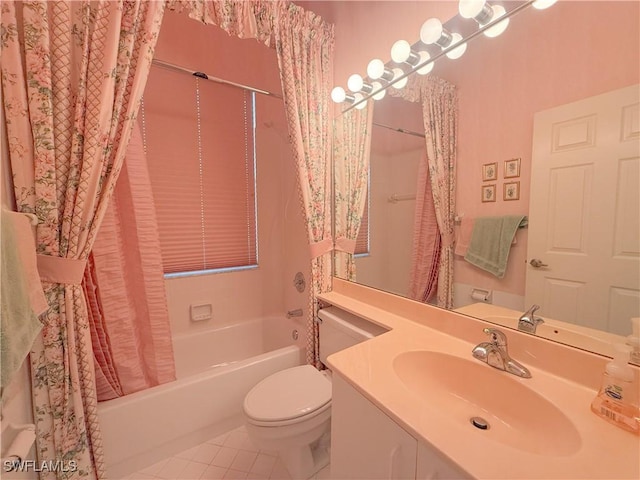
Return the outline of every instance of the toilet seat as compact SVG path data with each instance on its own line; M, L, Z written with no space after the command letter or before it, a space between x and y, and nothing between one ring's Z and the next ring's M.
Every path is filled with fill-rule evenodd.
M272 375L259 382L246 396L244 402L244 411L249 422L255 425L268 426L281 426L303 421L329 411L331 402L331 383L329 379L311 365L304 365L283 370Z

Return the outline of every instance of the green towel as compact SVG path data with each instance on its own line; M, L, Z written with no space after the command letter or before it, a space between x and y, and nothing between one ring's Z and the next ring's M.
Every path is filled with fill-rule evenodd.
M515 234L518 228L525 227L528 223L527 216L522 215L518 216L480 217L475 219L468 249L464 257L466 261L494 275L499 278L503 278L506 272L508 257Z
M0 397L4 396L5 390L27 356L35 339L42 328L42 324L34 313L31 305L19 255L13 228L13 223L5 218L1 221L0 286Z

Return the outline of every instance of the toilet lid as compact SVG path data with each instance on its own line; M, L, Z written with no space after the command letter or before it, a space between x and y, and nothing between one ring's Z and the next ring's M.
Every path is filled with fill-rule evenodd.
M310 364L283 370L272 375L259 382L246 396L244 402L244 411L251 418L259 421L274 422L288 420L307 415L325 406L331 399L331 382Z

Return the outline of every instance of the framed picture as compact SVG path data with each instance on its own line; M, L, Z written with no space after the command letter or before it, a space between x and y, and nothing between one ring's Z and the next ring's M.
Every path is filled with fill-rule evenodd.
M504 163L504 178L513 178L520 177L520 157L515 159L507 160Z
M485 181L497 180L497 169L498 165L496 161L492 163L484 164L482 168L482 180Z
M496 187L495 183L490 185L483 185L482 188L482 202L495 202L496 200Z
M519 200L520 190L520 182L518 181L516 182L508 182L504 183L503 200L508 201L515 200Z

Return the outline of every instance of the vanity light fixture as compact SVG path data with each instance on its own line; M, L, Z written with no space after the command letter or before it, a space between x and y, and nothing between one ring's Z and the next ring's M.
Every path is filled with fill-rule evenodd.
M374 59L369 62L367 69L367 73L370 78L374 80L382 79L388 82L394 79L394 73L390 70L386 68L382 60L378 59Z
M377 93L373 94L372 97L375 100L381 100L386 94L386 89L383 89L383 85L381 82L375 81L371 84L372 88L372 91L377 91Z
M461 17L469 19L471 18L475 20L481 28L490 23L495 21L506 14L504 7L500 5L490 6L486 0L460 0L459 5L459 12ZM497 37L505 31L509 23L509 19L507 18L486 29L483 33L486 37Z
M344 89L338 86L333 89L331 93L331 97L334 102L337 103L347 102L351 104L356 104L354 108L361 109L366 106L366 102L361 102L364 98L363 94L358 92L359 93L350 94L346 93Z
M364 84L363 78L358 74L354 74L349 77L349 78L347 82L347 86L349 90L355 93L355 92L359 92L362 88Z
M460 58L465 52L469 41L481 34L491 37L497 36L505 31L510 21L510 17L531 6L539 10L548 8L557 2L557 0L529 0L507 11L500 5L491 5L485 0L459 0L459 13L462 18L474 19L480 28L463 39L459 33L449 32L438 18L429 18L421 27L419 41L412 45L403 39L395 42L391 50L392 62L386 64L380 59L372 59L367 66L368 81L357 74L350 76L347 85L352 94L339 87L334 88L331 93L332 100L337 103L346 102L350 104L344 111L355 107L361 109L365 107L369 98L379 100L384 97L389 86L399 89L407 85L409 76L414 73L425 75L433 69L435 61L445 55L451 59ZM438 46L441 52L434 52L432 47L427 51L423 50L425 46Z
M556 3L557 0L534 0L532 4L533 7L540 10L545 9L551 6Z
M364 96L360 93L356 93L355 92L354 97L355 108L360 110L361 109L365 108L367 104L367 102L361 100L364 100Z
M414 51L406 40L400 40L395 42L391 50L391 57L394 62L398 64L405 63L413 67L426 63L431 58L428 52L424 51ZM416 70L417 74L424 75L430 72L433 68L433 61L423 67Z
M448 49L456 44L461 43L460 46L446 52L446 56L451 59L455 59L459 58L465 53L467 46L466 42L460 43L463 41L462 36L458 33L453 33L444 28L441 21L436 18L430 18L422 26L420 32L420 38L423 43L427 45L437 44L442 50Z
M405 76L405 77L393 83L392 84L393 87L397 89L401 89L405 87L407 85L408 81L408 76ZM400 68L393 68L394 79L402 76L406 73Z
M342 87L337 86L332 90L331 95L332 100L336 103L341 103L347 101L352 104L354 100L354 96L346 93Z

